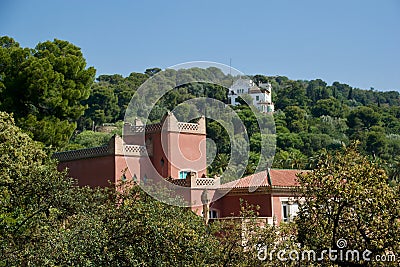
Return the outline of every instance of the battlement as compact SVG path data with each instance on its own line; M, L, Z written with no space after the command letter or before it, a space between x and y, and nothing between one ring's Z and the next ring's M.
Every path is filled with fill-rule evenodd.
M194 189L214 189L219 187L220 185L220 177L210 178L212 177L198 177L197 178L196 173L192 172L185 178L187 179L174 179L168 180L172 183L176 185L186 187L190 187Z
M206 134L205 119L204 117L199 118L199 119L196 123L180 122L178 121L172 112L168 112L163 118L160 123L150 124L144 125L139 119L135 119L134 124L128 123L124 123L124 135L133 135L147 133L154 133L163 131L170 132L188 133L195 134Z
M61 162L70 161L80 159L91 158L103 156L111 155L114 153L113 152L108 145L104 146L96 147L91 148L81 149L62 152L58 152L53 154L53 158L54 158Z
M123 144L122 138L116 135L111 138L111 139L107 145L97 147L81 149L62 152L58 152L53 154L53 158L54 158L61 162L70 161L89 158L93 158L112 155L129 156L134 156L139 157L152 155L152 148L148 152L146 146L135 145L131 145Z

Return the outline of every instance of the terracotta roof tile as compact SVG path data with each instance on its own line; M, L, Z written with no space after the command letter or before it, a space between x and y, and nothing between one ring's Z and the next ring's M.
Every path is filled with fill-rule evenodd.
M226 183L221 185L220 188L237 188L260 187L264 187L269 186L267 174L267 171L263 171L258 173L244 177L240 179ZM279 169L270 169L270 175L273 188L274 187L293 187L298 185L296 174L307 171L303 170L299 170Z

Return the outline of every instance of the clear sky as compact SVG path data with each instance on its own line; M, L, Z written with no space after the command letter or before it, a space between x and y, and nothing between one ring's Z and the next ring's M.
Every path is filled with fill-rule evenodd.
M313 0L236 1L232 0L171 1L126 1L74 0L62 1L56 0L36 1L0 0L0 35L9 35L25 47L33 47L39 42L56 38L70 41L81 48L89 65L96 67L98 75L119 73L126 76L131 72L143 72L147 68L156 67L165 68L176 64L194 60L213 61L229 65L231 58L233 67L247 74L284 75L292 79L313 79L320 78L331 84L334 80L365 89L372 87L378 90L400 90L400 0L337 0L333 1Z

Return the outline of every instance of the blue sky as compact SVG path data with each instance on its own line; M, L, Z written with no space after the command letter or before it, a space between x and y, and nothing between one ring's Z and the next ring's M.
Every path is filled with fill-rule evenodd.
M292 79L312 79L321 78L330 84L336 80L356 87L368 89L372 87L378 90L400 90L400 0L341 0L329 1L313 0L217 1L81 1L74 0L66 1L47 0L41 1L1 0L0 5L0 34L11 36L23 46L32 48L39 42L56 38L70 41L81 48L89 65L96 67L98 75L118 73L125 76L132 72L144 72L145 68L156 67L164 68L177 64L193 60L213 61L229 65L231 58L233 67L247 74L284 75Z

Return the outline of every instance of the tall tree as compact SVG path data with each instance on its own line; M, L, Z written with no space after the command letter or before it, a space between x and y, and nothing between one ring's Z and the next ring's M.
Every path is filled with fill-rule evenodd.
M64 174L57 171L55 163L48 158L40 143L34 141L25 134L16 126L12 117L4 112L0 112L0 204L0 266L23 266L29 265L32 250L36 247L41 247L46 241L43 237L44 232L51 228L51 218L58 218L61 222L72 208L77 195L73 191L73 181L66 178Z
M104 123L115 122L115 119L119 116L120 110L118 103L118 99L111 87L101 84L96 83L92 87L90 96L84 103L88 105L88 108L85 112L85 118L89 118L97 125Z
M400 245L398 237L400 233L400 211L398 207L400 200L398 189L393 188L388 185L388 178L385 172L375 163L360 155L355 148L351 147L333 155L327 154L321 155L317 168L313 171L301 174L298 178L301 188L300 195L304 196L304 202L300 202L299 213L296 221L299 233L298 238L301 243L318 252L328 248L335 249L357 250L361 253L367 249L372 252L371 259L374 255L383 254L389 251L399 251ZM369 263L364 261L347 262L343 261L334 262L343 266L349 266L349 264L359 264L363 266ZM339 247L338 243L339 239L346 239L347 247Z
M315 105L312 109L312 113L315 117L319 117L325 115L325 116L338 117L342 117L343 111L340 102L336 99L332 97L331 98L318 100Z
M153 76L159 72L161 71L161 69L157 67L155 68L149 68L145 70L145 74L151 77L152 76Z
M276 108L281 109L283 109L288 106L299 106L303 107L307 104L309 100L306 95L306 91L305 84L300 81L290 81L290 80L281 85L279 90L277 90L277 99L275 100Z
M76 121L84 112L86 108L81 102L89 97L90 89L94 79L95 71L94 67L86 68L86 62L80 49L67 41L57 40L40 43L33 49L22 48L12 39L8 37L0 37L0 55L2 63L0 68L2 87L0 91L0 110L14 113L17 124L32 135L35 140L41 141L47 145L62 147L68 141L76 127Z
M359 136L359 134L363 131L367 131L371 130L371 127L375 126L379 126L381 123L381 115L372 108L370 107L362 106L355 109L354 109L350 112L347 118L347 123L349 128L349 132L350 136L355 137Z
M294 132L299 132L303 131L308 128L307 127L306 114L307 116L306 111L298 106L287 106L284 110L286 117L287 128L291 131Z

